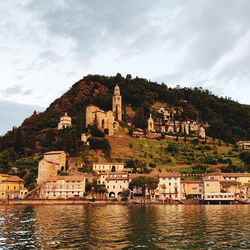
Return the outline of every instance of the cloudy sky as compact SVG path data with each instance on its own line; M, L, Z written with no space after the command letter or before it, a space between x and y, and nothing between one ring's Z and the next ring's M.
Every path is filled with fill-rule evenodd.
M250 104L249 94L250 90L250 0L244 0L137 0L45 0L41 1L29 0L0 1L0 65L1 71L0 90L0 136L15 125L19 125L34 109L42 110L63 93L75 82L88 74L95 74L114 75L118 72L124 75L130 73L133 77L137 76L164 83L172 87L178 85L190 87L200 86L209 90L220 96L227 96L242 103Z

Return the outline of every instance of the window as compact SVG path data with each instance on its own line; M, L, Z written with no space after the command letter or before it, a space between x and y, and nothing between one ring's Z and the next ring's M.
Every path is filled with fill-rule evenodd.
M209 184L207 184L207 187L209 187Z
M109 189L109 186L107 186L107 189Z
M200 194L202 191L202 189L199 189Z
M113 186L113 189L115 189L115 186Z
M120 187L121 188L122 188L121 184Z
M171 183L169 181L169 186L171 186Z
M202 187L202 184L199 184L199 187Z

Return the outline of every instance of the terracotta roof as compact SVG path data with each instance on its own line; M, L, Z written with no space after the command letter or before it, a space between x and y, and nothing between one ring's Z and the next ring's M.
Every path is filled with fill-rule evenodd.
M8 178L4 180L2 181L4 182L23 182L23 180L19 177L15 175L1 175Z
M228 177L250 177L250 173L222 173L223 176Z
M187 181L184 180L180 182L183 183L188 183L199 184L204 182L200 180L185 180Z
M50 151L45 153L44 154L44 155L53 154L57 154L66 153L63 151Z
M104 180L127 180L130 178L128 177L108 177Z
M181 177L181 174L178 172L165 172L163 173L159 173L158 176L159 178L174 177Z
M104 164L113 165L125 165L125 163L121 163L109 162L94 162L93 165L95 164L99 164L106 165Z
M49 181L55 181L59 180L72 181L79 181L83 180L88 177L90 177L89 175L85 175L83 176L56 176L50 177L46 180Z
M128 175L128 173L126 172L107 172L103 173L98 174L100 175Z

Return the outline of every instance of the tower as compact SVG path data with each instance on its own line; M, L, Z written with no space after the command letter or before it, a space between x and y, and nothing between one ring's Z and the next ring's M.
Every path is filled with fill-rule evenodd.
M148 123L148 131L150 132L154 132L155 131L154 126L154 121L150 112L150 116L147 121Z
M114 115L115 120L117 121L121 121L122 119L122 98L120 94L120 89L118 85L116 85L114 89L113 102L113 106L112 110Z

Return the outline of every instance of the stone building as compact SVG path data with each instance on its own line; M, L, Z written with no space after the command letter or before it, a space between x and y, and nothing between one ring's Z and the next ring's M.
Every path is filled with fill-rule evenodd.
M114 119L117 121L122 121L122 98L120 94L120 89L118 85L116 85L114 90L113 101L112 110L114 115Z
M58 124L58 130L65 129L63 128L68 128L72 127L71 118L71 117L67 115L67 113L65 113L65 115L60 118L60 122Z
M115 130L117 130L119 126L118 122L122 120L122 98L120 94L120 89L118 85L116 85L114 92L112 108L112 111L104 111L102 110L98 107L94 105L88 105L86 108L86 128L88 125L92 125L96 124L98 128L102 130L103 131L108 130L108 135L113 135Z
M41 183L49 178L49 177L57 175L58 171L64 171L66 168L66 153L63 151L52 151L44 154L44 159L40 160L38 166L38 175L37 182L38 184Z

